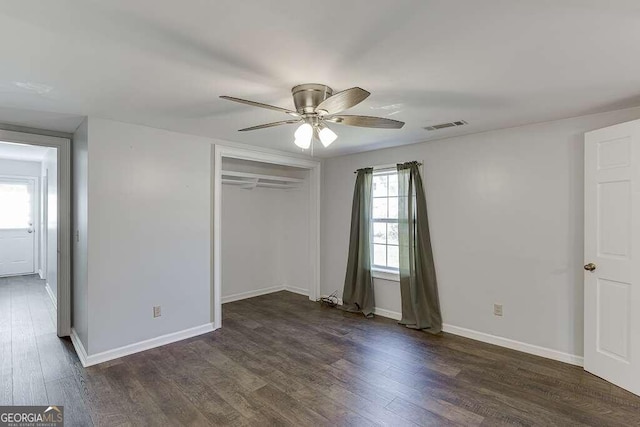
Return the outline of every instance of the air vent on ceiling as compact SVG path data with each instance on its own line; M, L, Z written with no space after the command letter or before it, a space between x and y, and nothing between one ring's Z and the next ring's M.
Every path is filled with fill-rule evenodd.
M459 121L450 122L446 123L443 123L431 126L428 126L424 128L428 131L433 131L447 128L466 125L468 123L467 122L463 120L459 120Z

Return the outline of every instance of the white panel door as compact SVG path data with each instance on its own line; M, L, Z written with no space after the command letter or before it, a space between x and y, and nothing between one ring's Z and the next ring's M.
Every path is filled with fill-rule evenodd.
M584 368L588 371L636 394L640 394L640 120L585 133L585 264L584 269L585 321Z
M34 181L29 179L11 178L0 178L0 276L31 274L35 272L34 259L35 244L34 221L34 208L35 204L34 193Z

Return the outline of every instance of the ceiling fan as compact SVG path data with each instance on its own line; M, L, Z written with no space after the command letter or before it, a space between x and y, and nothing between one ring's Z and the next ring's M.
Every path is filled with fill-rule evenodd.
M295 133L295 144L301 148L308 149L313 139L317 139L327 148L338 136L328 127L326 123L333 123L351 126L374 128L401 129L405 122L383 118L366 116L338 114L343 111L357 105L369 96L369 92L358 87L354 87L334 94L332 88L321 84L302 84L291 88L296 111L275 106L228 96L220 96L220 98L249 105L283 112L291 116L291 119L244 128L238 131L250 131L288 124L300 124Z

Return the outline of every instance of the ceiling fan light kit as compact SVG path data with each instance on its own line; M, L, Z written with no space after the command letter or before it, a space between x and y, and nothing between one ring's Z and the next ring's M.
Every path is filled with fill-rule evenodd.
M294 134L294 144L303 149L308 149L314 139L319 140L325 148L335 141L338 135L329 128L326 123L334 123L351 126L374 128L401 129L405 122L377 117L337 114L364 101L371 93L358 87L354 87L334 94L331 87L320 84L301 84L292 88L295 111L275 106L228 96L220 96L224 99L257 107L283 112L293 117L293 119L265 124L242 129L239 131L249 131L261 129L287 124L300 124Z
M337 139L338 135L323 123L318 124L318 137L322 144L326 148L333 142Z
M303 149L308 149L311 144L314 132L312 125L308 123L304 123L298 127L294 134L295 140L296 145Z

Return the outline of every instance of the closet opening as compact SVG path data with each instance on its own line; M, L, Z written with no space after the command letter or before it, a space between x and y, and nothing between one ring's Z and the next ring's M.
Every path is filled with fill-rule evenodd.
M319 207L320 163L316 161L229 147L216 146L214 154L213 300L213 322L216 329L222 326L222 304L281 291L288 291L307 296L315 302L319 297Z

